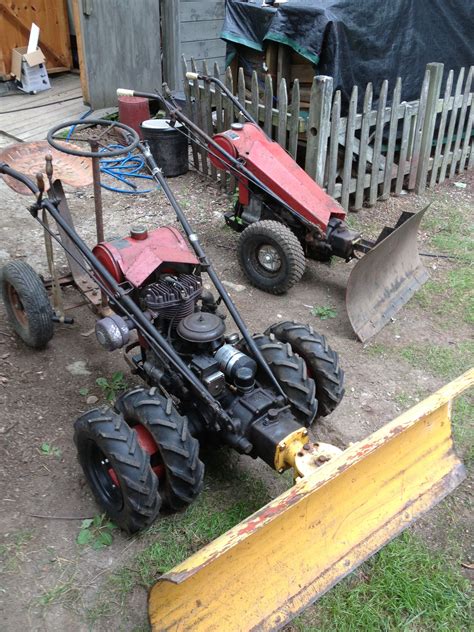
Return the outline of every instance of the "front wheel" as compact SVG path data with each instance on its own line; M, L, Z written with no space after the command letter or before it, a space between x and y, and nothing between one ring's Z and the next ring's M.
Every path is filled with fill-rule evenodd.
M160 479L160 492L164 505L173 510L183 509L195 499L202 489L204 473L204 465L199 458L199 442L190 434L188 419L178 413L171 400L163 397L154 387L147 389L139 387L127 392L118 398L115 404L116 409L122 413L128 424L135 428L144 427L150 434L156 446L156 451L152 456L152 464Z
M140 444L140 435L126 423L122 415L105 406L90 411L81 416L74 424L74 440L78 453L78 458L90 487L99 505L118 526L130 534L138 531L150 525L158 514L161 504L161 498L158 492L158 477L151 467L149 452Z
M240 263L244 272L252 284L262 290L276 295L283 294L302 278L305 268L305 257L303 249L297 238L289 228L280 222L269 220L265 220L249 225L240 235L238 250Z
M54 332L53 323L53 311L45 288L39 276L30 265L22 261L13 261L6 264L1 271L1 286L2 296L8 318L14 330L27 345L33 348L40 349L44 348L52 337Z

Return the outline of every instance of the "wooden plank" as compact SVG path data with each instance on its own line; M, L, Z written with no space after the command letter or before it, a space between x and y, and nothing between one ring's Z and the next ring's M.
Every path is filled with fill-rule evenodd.
M181 52L188 58L192 57L197 60L207 59L225 56L225 44L223 40L219 39L211 39L207 41L184 42L181 46Z
M185 22L181 24L181 42L193 42L206 40L219 39L223 23L223 19L215 19L213 20L203 20L191 22ZM172 0L177 2L179 0Z
M288 83L290 80L290 61L289 48L283 44L279 44L278 47L277 61L277 65L276 88L279 88L282 79L285 79Z
M339 131L340 123L341 101L341 91L337 90L335 94L331 115L331 122L329 148L328 170L327 187L328 194L334 197L337 173L337 168L339 145Z
M353 210L358 210L362 207L364 195L364 179L367 163L367 151L370 126L369 116L372 108L373 92L373 88L372 83L368 83L365 91L362 115L361 129L357 175L357 179L356 192ZM331 128L331 137L333 132Z
M460 97L461 93L465 69L461 68L457 79L453 101L451 109L450 117L447 134L446 142L444 147L443 158L441 165L440 173L438 182L441 184L444 181L450 157L451 148L453 139L454 129L459 107L460 105L458 97Z
M299 123L299 103L300 101L299 84L298 78L293 81L292 94L292 98L290 108L289 139L288 137L288 151L295 160L297 155Z
M195 122L200 129L203 129L202 100L203 92L199 88L199 80L194 80L192 83L192 91L191 95L195 102L195 113L196 117ZM201 171L207 176L208 172L207 153L205 148L199 144L199 151L201 159ZM198 72L196 62L192 57L191 62L191 68L192 72Z
M345 150L342 185L341 203L344 209L348 211L349 205L349 185L351 178L353 159L353 145L355 129L354 129L358 98L358 88L356 84L352 91L349 104L349 109L347 119Z
M239 102L245 110L246 101L245 98L245 81L244 72L241 66L238 71L238 98ZM242 123L246 120L244 115L240 111L238 114L238 121Z
M266 134L272 139L272 125L273 103L273 88L271 76L267 74L265 77L264 105L265 112L264 117L263 128Z
M285 150L287 145L287 124L288 102L287 88L286 79L281 78L278 94L278 102L279 116L277 136L277 141Z
M290 69L290 81L297 79L302 83L306 83L311 84L315 75L315 72L312 65L308 62L307 64L291 64Z
M163 82L164 80L172 91L181 87L180 56L180 49L182 38L181 25L179 17L180 7L180 0L160 0L161 20L162 50Z
M252 72L251 83L251 103L248 107L249 112L256 121L258 117L259 103L259 89L258 76L255 70Z
M437 138L435 153L431 173L429 186L432 187L436 184L438 173L441 163L443 143L449 106L449 102L451 95L453 80L453 70L450 70L448 76L443 100L443 104Z
M465 169L467 157L468 155L474 119L474 107L471 106L467 124L466 127L459 166L459 172L461 172Z
M425 71L419 102L418 112L413 133L413 148L411 154L411 162L410 175L408 185L408 189L414 189L419 165L421 143L421 139L425 116L430 79L430 71L428 66Z
M222 23L225 12L225 5L223 1L209 0L193 0L189 1L185 0L180 0L180 20L182 23L191 22L199 22L203 20L209 20L220 19Z
M381 155L381 148L383 135L384 121L384 117L388 86L388 81L384 80L380 91L376 122L372 166L372 172L370 182L370 188L368 205L372 206L376 203L378 195L379 175L379 167Z
M401 192L406 171L408 145L409 141L409 135L413 113L410 105L405 102L404 105L405 110L403 118L403 123L400 150L396 183L395 188L395 195L400 195Z
M215 106L216 116L216 129L218 134L225 131L224 125L223 108L223 103L224 97L222 91L216 87L215 92L215 100L216 108ZM224 170L219 170L218 173L220 188L225 191L226 187L226 183L227 175ZM219 65L216 63L214 66L214 78L221 78L221 73Z
M382 194L380 199L385 200L389 197L393 175L392 170L398 126L398 107L400 103L402 82L400 77L398 77L396 83L393 93L392 102L392 112L389 129L389 136L385 164L385 173Z
M467 77L458 124L456 130L456 136L453 153L453 157L450 166L449 178L451 178L455 175L457 163L460 157L459 155L459 151L465 119L466 118L467 104L472 82L473 71L473 67L471 66Z
M212 137L214 132L213 132L212 109L211 100L210 83L206 81L204 83L204 98L202 101L202 113L203 129L207 134L207 135ZM213 163L209 159L210 175L213 180L217 180L217 170ZM207 63L203 60L202 67L203 75L209 76L209 71Z
M426 67L429 71L429 82L423 126L421 137L419 162L416 176L415 191L418 195L425 190L427 178L429 161L431 155L433 138L437 114L437 107L444 68L444 64L436 63L431 63Z
M195 104L192 98L192 93L191 82L185 78L183 84L186 103L188 114L192 121L196 123ZM199 154L197 145L194 139L194 134L190 134L192 154L193 158L193 162L195 169L199 170L200 167L199 162ZM183 77L185 77L188 70L188 67L185 58L183 54L182 59Z

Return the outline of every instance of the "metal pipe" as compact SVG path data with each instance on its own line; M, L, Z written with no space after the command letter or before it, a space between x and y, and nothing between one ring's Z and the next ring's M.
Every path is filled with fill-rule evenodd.
M104 233L103 210L101 186L100 165L100 160L96 155L92 160L93 186L96 229L97 243L100 243L104 241ZM99 151L99 141L94 137L89 140L91 152L98 153ZM102 311L107 305L107 298L104 292L101 289L101 305Z

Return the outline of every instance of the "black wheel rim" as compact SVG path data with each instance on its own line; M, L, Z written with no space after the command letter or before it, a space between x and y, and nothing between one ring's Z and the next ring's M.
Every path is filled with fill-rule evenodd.
M268 279L274 279L283 274L286 266L285 257L283 252L278 245L270 241L261 241L255 243L249 254L249 263L257 274ZM270 256L271 262L264 261L266 253Z
M112 477L111 471L117 476L108 458L97 445L97 444L89 440L87 452L87 469L92 485L102 504L107 507L112 508L116 511L120 511L123 507L123 496L119 486Z

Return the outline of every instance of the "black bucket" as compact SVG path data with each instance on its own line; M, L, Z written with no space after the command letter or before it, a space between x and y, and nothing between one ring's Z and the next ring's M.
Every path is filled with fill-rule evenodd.
M143 122L140 127L142 131L143 137L149 144L151 152L161 170L166 177L170 177L182 175L189 170L188 151L188 138L186 128L177 121L175 127L170 127L168 119L151 119Z

